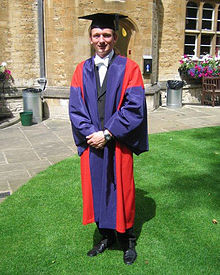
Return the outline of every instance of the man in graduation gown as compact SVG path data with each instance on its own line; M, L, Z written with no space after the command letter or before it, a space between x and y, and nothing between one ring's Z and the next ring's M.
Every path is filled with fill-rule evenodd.
M83 224L96 222L99 231L103 239L86 254L92 257L101 253L118 239L124 251L123 257L125 264L131 264L135 261L137 254L135 248L136 240L133 229L135 214L135 190L133 174L133 153L138 154L148 150L147 127L147 116L145 96L143 82L140 70L137 64L129 59L115 54L113 48L117 39L115 28L116 22L125 16L109 14L96 14L80 18L92 20L90 35L90 41L95 50L95 56L79 64L74 73L71 84L69 107L69 113L75 142L78 149L78 153L81 158L81 173L83 204Z

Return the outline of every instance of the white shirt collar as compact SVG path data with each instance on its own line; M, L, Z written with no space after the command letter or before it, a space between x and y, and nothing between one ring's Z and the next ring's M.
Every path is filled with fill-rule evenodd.
M112 50L108 55L103 58L102 58L96 54L94 58L95 65L99 65L104 64L107 68L109 63L110 62L114 54L114 50L112 48Z

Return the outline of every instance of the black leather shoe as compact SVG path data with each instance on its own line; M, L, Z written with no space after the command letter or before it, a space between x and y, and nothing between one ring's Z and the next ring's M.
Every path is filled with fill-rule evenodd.
M133 264L136 259L137 255L135 248L134 247L132 248L127 249L129 250L124 251L124 255L123 259L125 264L129 265Z
M108 249L114 242L114 240L111 240L105 239L103 240L93 247L87 254L88 256L92 257L96 256L101 253L105 251L107 247Z

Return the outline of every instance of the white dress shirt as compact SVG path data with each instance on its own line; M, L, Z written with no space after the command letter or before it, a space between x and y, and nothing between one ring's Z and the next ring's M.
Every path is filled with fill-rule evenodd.
M102 86L107 70L109 63L111 60L114 54L114 50L112 50L108 55L103 58L102 58L96 54L96 55L94 59L95 65L98 66L99 77L100 81L100 86Z

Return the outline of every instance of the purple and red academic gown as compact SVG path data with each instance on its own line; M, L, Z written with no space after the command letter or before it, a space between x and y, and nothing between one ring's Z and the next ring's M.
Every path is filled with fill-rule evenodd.
M103 150L93 148L87 145L86 141L86 137L94 132L102 130L98 112L96 80L94 69L94 57L84 61L77 66L72 79L69 104L69 111L72 127L74 139L78 149L78 153L81 157L81 173L83 204L83 224L98 222L100 228L105 228L114 229L122 233L133 226L135 214L135 190L133 172L133 153L138 154L148 150L147 116L145 96L143 82L140 70L137 64L133 61L127 58L120 56L116 56L108 69L107 87L106 94L104 128L108 129L114 136L114 140L107 143Z

